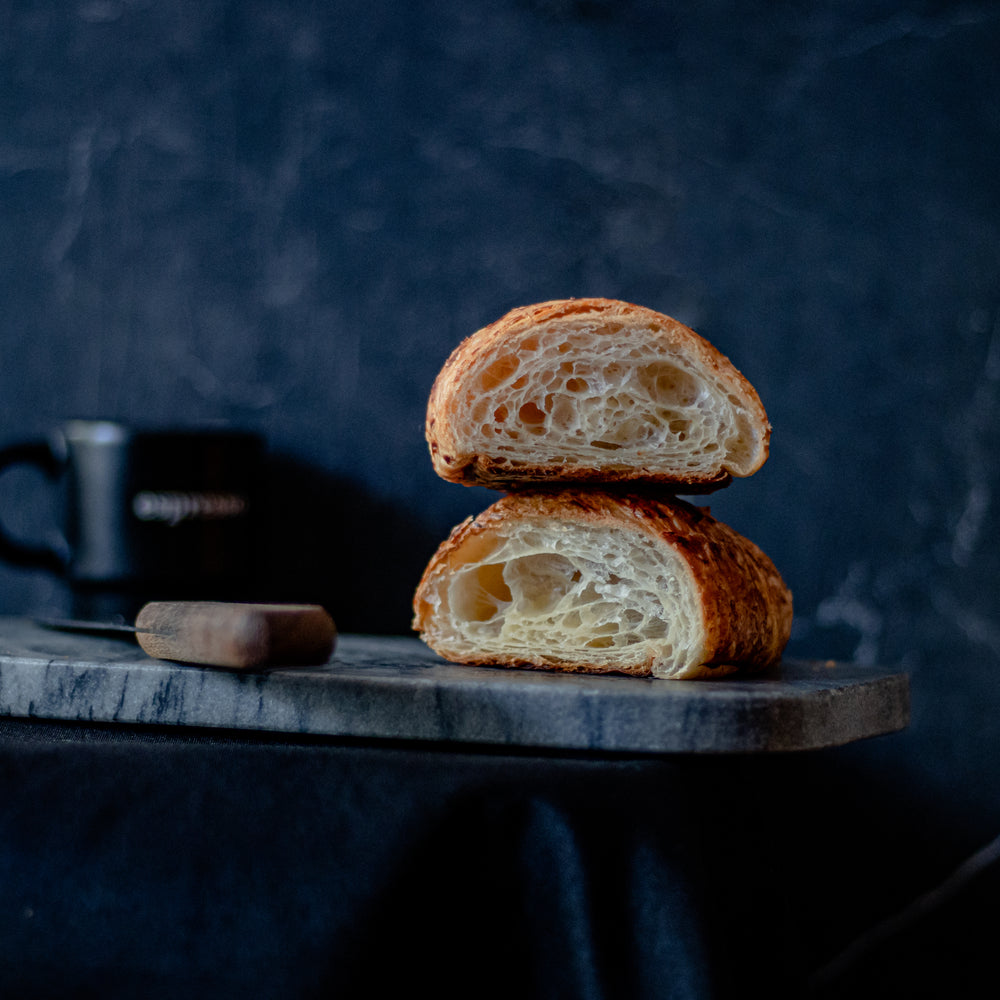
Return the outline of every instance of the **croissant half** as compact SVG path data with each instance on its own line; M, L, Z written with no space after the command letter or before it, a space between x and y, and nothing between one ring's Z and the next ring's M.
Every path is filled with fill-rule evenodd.
M719 675L777 663L788 640L792 621L792 597L770 559L757 546L700 508L676 500L602 490L566 488L558 491L534 490L506 495L481 514L456 527L428 564L414 598L414 627L429 646L448 660L472 664L544 668L587 673L620 672L634 675L681 679Z
M733 476L748 477L767 459L771 426L755 389L722 353L692 330L668 316L640 306L614 300L593 298L560 300L518 308L464 340L447 359L430 393L425 432L436 472L448 481L502 488L525 483L606 483L643 481L684 487L683 492L701 492L727 485Z

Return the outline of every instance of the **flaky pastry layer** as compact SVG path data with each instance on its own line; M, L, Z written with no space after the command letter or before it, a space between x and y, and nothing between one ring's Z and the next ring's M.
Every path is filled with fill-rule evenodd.
M502 488L528 483L646 482L686 488L677 492L701 492L729 484L732 478L752 475L767 459L771 426L755 389L725 356L694 331L664 314L615 299L564 299L516 309L461 342L444 365L430 393L425 430L435 470L448 481Z
M530 667L592 673L611 672L676 679L712 676L777 664L790 635L792 616L792 597L772 562L757 546L701 509L673 499L595 489L530 490L505 496L481 514L458 525L429 562L414 598L414 626L426 643L448 660L473 664Z

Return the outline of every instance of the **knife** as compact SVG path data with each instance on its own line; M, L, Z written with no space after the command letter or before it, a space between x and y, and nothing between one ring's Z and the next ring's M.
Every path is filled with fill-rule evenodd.
M134 624L55 618L38 618L37 623L50 628L96 634L132 634L149 657L179 662L242 669L270 666L317 665L330 659L336 640L336 627L329 614L321 606L292 604L259 604L203 601L165 601L148 603L141 608Z

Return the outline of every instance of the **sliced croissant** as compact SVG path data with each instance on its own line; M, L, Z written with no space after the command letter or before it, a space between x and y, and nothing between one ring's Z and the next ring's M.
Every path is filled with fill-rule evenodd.
M472 664L534 667L580 672L614 672L663 678L693 678L776 664L788 640L792 621L792 597L772 562L757 546L703 510L680 501L592 489L565 489L557 491L532 490L506 495L481 514L457 526L429 562L414 598L414 627L427 644L447 660Z
M767 459L771 427L756 391L724 355L688 327L654 310L614 300L595 298L559 300L516 309L463 341L446 361L430 393L425 432L436 472L449 481L503 488L524 483L645 481L686 487L693 493L713 489L754 473Z

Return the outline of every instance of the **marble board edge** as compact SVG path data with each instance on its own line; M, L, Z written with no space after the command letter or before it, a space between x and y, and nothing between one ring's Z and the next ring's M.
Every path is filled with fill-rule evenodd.
M446 663L410 637L342 636L331 662L314 668L241 673L186 666L147 658L136 647L113 640L66 638L58 642L23 629L35 651L31 655L23 642L5 642L8 633L0 622L0 714L67 720L261 731L348 738L406 740L557 750L627 753L750 753L820 749L899 731L909 722L909 689L906 675L874 669L809 661L788 661L787 670L798 675L798 687L767 678L681 682L474 667Z

